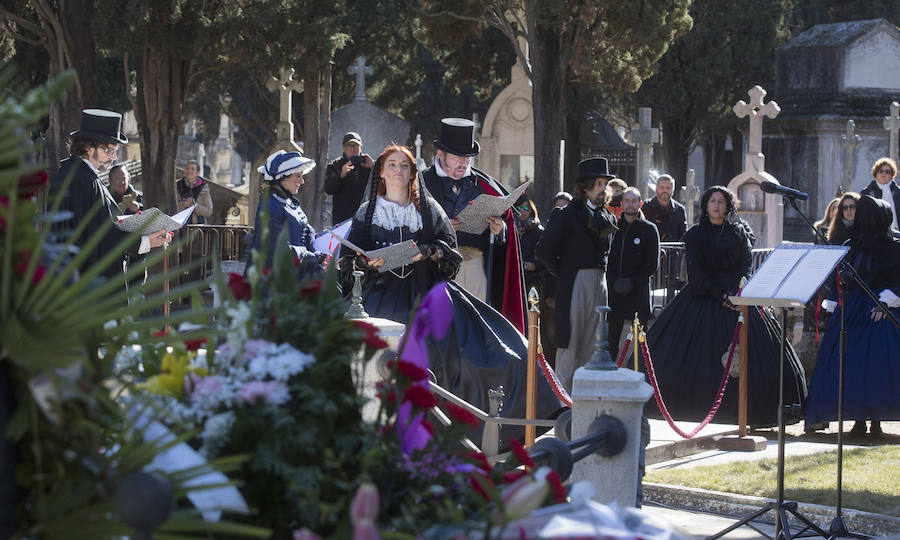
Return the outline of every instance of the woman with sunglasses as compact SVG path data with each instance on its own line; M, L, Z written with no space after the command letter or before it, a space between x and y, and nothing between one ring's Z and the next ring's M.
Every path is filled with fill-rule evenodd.
M894 180L897 174L897 164L893 159L886 157L882 157L876 161L872 168L872 173L874 180L864 189L860 193L860 195L867 195L884 201L889 205L892 215L892 226L895 230L900 228L900 223L898 223L898 212L900 212L900 189Z
M838 210L833 217L827 231L826 237L831 245L843 245L850 237L853 229L856 213L856 208L860 195L854 192L847 192L841 196L838 206Z

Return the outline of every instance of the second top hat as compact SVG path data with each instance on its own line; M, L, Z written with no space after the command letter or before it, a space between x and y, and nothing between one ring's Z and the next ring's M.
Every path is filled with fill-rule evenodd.
M614 178L615 176L609 172L607 159L602 157L591 157L593 158L588 158L578 163L578 176L577 181L589 179L593 179L602 177L607 178Z
M117 143L124 144L128 142L127 138L121 131L122 114L106 110L98 109L84 109L82 112L81 122L79 130L71 133L70 136L88 139L106 143Z
M480 147L474 136L475 129L475 125L473 121L461 118L443 118L441 122L439 138L433 142L437 148L455 155L463 157L469 157L476 156L480 151Z

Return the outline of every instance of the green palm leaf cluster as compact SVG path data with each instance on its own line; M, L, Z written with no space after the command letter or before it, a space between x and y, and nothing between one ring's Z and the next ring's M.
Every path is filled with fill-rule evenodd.
M129 381L112 379L111 359L122 344L149 345L152 330L185 320L207 319L215 315L212 308L192 310L166 318L145 314L162 313L162 307L173 298L188 296L205 286L203 282L180 287L165 293L156 292L166 280L173 280L186 269L181 267L155 274L141 291L147 295L140 301L129 304L124 285L155 265L167 254L162 250L133 266L125 276L103 279L104 270L120 261L129 242L138 242L138 231L89 268L82 267L88 254L107 230L87 231L81 223L60 243L45 218L37 216L34 199L22 193L21 179L43 168L27 161L32 150L27 128L43 117L73 79L70 73L17 99L10 94L14 73L0 66L0 300L0 457L16 459L0 459L0 532L24 538L113 538L134 532L118 516L115 493L123 478L146 467L160 452L186 439L189 435L162 440L146 441L143 430L136 427L137 417L113 397L113 392L129 392ZM182 470L167 476L174 495L174 510L154 534L154 538L268 537L268 530L230 522L206 523L185 499L185 482L209 470L235 470L243 458L228 457L198 468ZM49 200L49 215L53 216L64 194L66 181ZM201 330L194 335L162 338L172 340L210 335L211 330ZM110 320L130 322L106 329L103 325ZM73 247L75 238L85 248L80 252Z

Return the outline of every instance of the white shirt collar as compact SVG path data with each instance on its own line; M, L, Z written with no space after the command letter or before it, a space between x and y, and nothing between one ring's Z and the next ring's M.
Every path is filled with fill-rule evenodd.
M591 211L593 211L597 209L598 208L595 204L594 205L590 199L586 198L586 200L585 198L586 204Z
M91 169L97 176L99 176L99 172L90 161L84 158L81 158Z
M442 168L438 160L435 156L434 165L436 174L440 177L450 177ZM463 177L467 177L471 175L471 164L467 168Z

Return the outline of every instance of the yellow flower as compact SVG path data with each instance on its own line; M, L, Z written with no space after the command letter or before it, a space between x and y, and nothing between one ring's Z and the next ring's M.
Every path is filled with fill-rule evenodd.
M171 396L180 399L184 397L184 379L189 373L193 372L205 377L209 371L205 368L196 366L190 362L194 357L194 352L167 352L162 358L160 374L149 378L146 382L138 384L138 388L142 388L155 393Z

